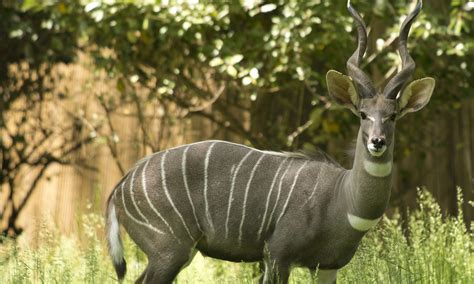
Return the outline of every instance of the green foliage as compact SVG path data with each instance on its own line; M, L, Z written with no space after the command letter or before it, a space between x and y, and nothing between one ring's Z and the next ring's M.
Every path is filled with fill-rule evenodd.
M341 280L349 282L356 282L367 283L372 282L383 283L387 282L396 283L471 283L474 279L474 258L473 253L474 247L472 231L468 231L463 221L463 214L461 210L457 217L443 218L439 206L430 194L425 190L418 190L419 209L409 214L407 224L403 224L399 215L395 214L392 219L384 218L382 226L368 234L356 255L342 275ZM458 193L458 204L463 203L459 188Z
M356 47L352 21L345 8L345 1L314 0L310 1L275 1L269 4L258 1L209 1L182 3L171 1L167 4L153 1L41 1L29 0L20 5L10 5L2 12L6 23L1 33L9 39L3 47L16 52L5 57L3 66L25 59L41 62L54 62L70 58L81 48L94 57L97 67L106 71L113 78L117 79L117 88L122 94L122 98L111 98L106 102L113 105L123 101L132 101L135 95L128 86L139 86L150 90L144 102L155 99L172 101L185 108L212 97L212 90L202 86L208 83L225 87L226 95L233 97L232 102L214 110L226 117L232 126L239 123L225 112L229 108L250 107L252 122L251 133L243 136L253 144L272 148L325 146L329 139L343 139L342 135L355 120L349 115L322 114L322 124L317 120L307 126L308 131L301 134L301 139L289 140L288 136L306 121L321 118L321 112L333 106L326 97L325 74L329 69L345 70L344 63ZM459 107L460 101L471 95L474 53L472 8L468 1L432 1L427 3L410 36L410 50L417 63L417 77L429 75L436 78L438 87L434 99L438 107L445 110ZM408 13L407 1L376 1L375 5L354 2L372 31L369 44L370 70L377 84L383 82L400 62L393 40L398 32L401 18Z
M150 117L169 125L193 115L211 120L215 125L236 135L228 140L237 140L270 150L320 149L327 150L331 145L347 145L348 138L353 136L357 120L351 113L336 106L328 99L325 84L325 73L331 69L345 71L345 63L356 47L356 38L352 20L346 10L346 0L203 1L95 0L91 1L28 0L24 1L3 1L1 5L0 57L0 129L9 139L0 138L1 161L0 184L14 183L19 161L36 166L51 160L49 151L29 156L26 145L37 149L29 136L37 133L28 130L5 129L7 124L24 126L26 121L42 121L28 111L39 104L52 90L56 82L50 75L54 64L74 61L79 51L94 59L96 71L105 71L110 78L116 81L116 91L97 95L97 102L109 112L103 124L123 107L133 105L136 112L131 114L140 119L142 143L136 143L155 150L161 149L160 141L152 141L149 134ZM434 117L447 117L460 108L464 100L473 98L474 46L474 25L472 0L428 1L410 33L409 48L417 64L415 78L434 76L438 84L429 109L401 123L397 134L396 153L415 154L423 161L423 150L436 148L428 127L423 127ZM380 87L401 64L396 49L396 39L401 22L416 1L395 0L353 1L370 29L369 47L363 67ZM9 112L13 104L23 99L28 100L23 118L13 122ZM109 142L109 148L114 148L120 139L111 128L111 132L96 140ZM69 129L80 132L84 127L82 120L78 118ZM55 136L47 129L42 130L45 136ZM345 154L341 151L335 155L338 160ZM164 141L161 131L156 140ZM11 225L19 214L12 214ZM28 157L41 157L29 162ZM223 137L214 133L212 138ZM400 169L400 176L407 169ZM22 231L16 228L16 235Z
M330 69L345 70L344 63L356 47L352 21L345 8L345 1L314 0L310 1L273 1L269 3L261 1L115 1L41 1L31 0L5 6L0 15L4 21L0 33L6 39L0 46L3 55L0 69L24 60L36 64L69 61L80 48L95 58L97 68L104 70L117 81L117 89L123 97L107 99L107 104L113 105L133 101L137 94L129 86L139 86L149 91L146 97L140 99L145 103L155 100L173 102L186 109L201 100L210 99L215 90L204 85L224 86L226 95L232 98L229 102L216 101L213 118L225 116L221 123L255 145L276 148L325 147L329 139L344 139L343 134L356 120L348 114L327 114L323 111L333 106L326 95L324 74ZM461 100L471 96L474 52L472 4L466 0L450 1L435 0L427 3L410 36L410 49L417 64L417 77L429 75L436 78L437 86L434 101L438 109L449 110L459 108ZM382 83L400 64L395 42L401 20L410 8L406 1L377 1L373 4L354 2L372 31L367 55L370 65L367 71L372 74L377 84ZM227 110L237 109L250 111L252 123L250 131L246 132L237 117L233 117ZM290 134L302 125L306 125L296 139Z
M226 86L226 92L235 98L233 105L251 105L253 135L260 137L251 143L280 148L295 142L294 147L299 148L304 144L324 146L330 138L337 139L355 120L349 115L324 115L323 123L313 123L300 141L287 141L289 134L306 121L321 115L321 111L332 106L325 94L325 73L330 69L345 70L344 63L355 48L352 22L345 8L345 1L300 1L292 0L265 4L257 0L253 3L212 1L195 4L178 4L158 5L135 2L94 2L86 6L87 15L94 20L87 33L88 38L96 44L91 49L99 68L105 68L111 76L120 78L117 86L121 91L129 83L153 87L150 96L157 96L179 102L182 107L199 98L210 98L199 85L210 73L214 84ZM410 40L410 49L417 63L417 77L429 75L437 79L437 90L434 100L438 107L451 108L459 104L460 100L468 97L473 86L470 79L474 68L472 61L474 43L469 40L472 36L472 16L465 1L442 2L434 1L428 5L415 25ZM369 27L373 29L368 56L372 58L369 71L379 84L387 78L380 76L401 63L394 44L388 42L398 34L401 16L408 14L406 1L377 1L375 5L353 3L363 12ZM454 88L450 82L458 82Z
M5 55L0 58L0 64L2 72L0 72L0 86L7 89L8 80L14 80L15 73L8 69L11 64L16 64L20 63L27 64L32 72L42 72L41 74L47 75L44 69L49 67L54 64L60 62L70 62L74 59L79 47L78 42L81 32L79 25L80 15L82 14L81 7L76 1L55 1L55 3L33 5L32 1L25 1L22 9L15 3L8 6L8 1L3 1L0 5L0 17L3 19L0 28L0 52ZM42 77L33 79L39 81Z
M427 191L419 190L418 199L420 208L409 214L409 221L404 225L397 213L393 218L385 217L382 223L365 237L353 260L339 272L338 282L345 283L472 283L474 279L474 245L472 232L468 231L462 220L462 212L456 217L443 218L438 205ZM3 277L4 283L114 283L115 276L111 263L105 253L106 248L98 234L103 228L102 217L94 214L84 215L82 222L83 233L74 237L63 237L56 231L40 226L38 234L38 243L36 248L19 247L15 241L5 239L0 249L0 273ZM178 277L178 283L258 283L258 264L246 263L236 264L205 258L198 254L190 266L183 270ZM127 236L124 241L126 259L128 263L128 272L125 283L132 283L140 274L146 266L146 258ZM306 269L297 268L293 271L290 279L291 283L309 283L312 278ZM458 202L462 203L461 194L458 190Z

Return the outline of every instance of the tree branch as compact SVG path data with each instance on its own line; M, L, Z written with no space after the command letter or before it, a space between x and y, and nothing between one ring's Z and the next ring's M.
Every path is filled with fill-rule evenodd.
M108 137L107 139L107 144L110 151L114 160L122 175L125 175L126 172L124 167L120 161L118 155L116 147L116 145L112 143ZM116 133L113 125L112 122L110 111L107 106L105 102L101 99L99 97L99 102L105 112L107 123L112 134Z

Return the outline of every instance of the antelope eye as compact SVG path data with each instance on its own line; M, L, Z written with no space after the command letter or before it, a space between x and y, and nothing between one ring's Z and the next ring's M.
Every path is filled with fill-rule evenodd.
M391 122L392 121L395 121L397 115L395 114L397 113L393 113L390 117Z
M367 117L366 113L362 112L360 112L360 116L363 120L367 119Z

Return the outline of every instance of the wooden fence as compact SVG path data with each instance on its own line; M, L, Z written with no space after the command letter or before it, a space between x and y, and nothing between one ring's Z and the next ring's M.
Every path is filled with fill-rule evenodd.
M426 130L431 136L429 141L424 141L424 145L431 145L427 154L416 153L403 159L394 167L397 173L392 198L393 204L403 208L415 206L416 186L426 186L434 195L446 212L457 213L456 196L456 186L462 186L465 200L474 200L473 191L474 123L474 100L463 103L461 108L435 117L426 123ZM114 160L105 144L98 143L87 146L76 154L96 167L97 171L88 170L69 166L54 166L49 169L47 174L40 184L20 218L19 224L26 229L26 235L31 235L35 228L36 220L43 218L53 220L57 227L66 234L77 232L81 221L81 214L90 211L103 212L108 195L121 176ZM90 112L97 111L97 106L86 92L90 90L101 92L108 92L114 89L114 82L91 80L89 71L80 66L72 66L63 84L68 84L77 95L71 106L78 104L85 106ZM118 115L113 117L113 122L117 126L117 134L121 141L118 146L121 161L126 167L130 167L140 158L149 153L139 145L137 136L138 120L132 116ZM217 127L209 122L202 119L194 118L181 121L173 125L171 138L161 144L164 148L210 138L221 138L226 136L211 137ZM472 208L466 201L464 207L466 221L471 221L474 216ZM409 124L411 119L417 119L415 114L403 122ZM87 79L89 85L85 91L84 86ZM157 131L152 124L150 132ZM425 157L420 160L420 155Z

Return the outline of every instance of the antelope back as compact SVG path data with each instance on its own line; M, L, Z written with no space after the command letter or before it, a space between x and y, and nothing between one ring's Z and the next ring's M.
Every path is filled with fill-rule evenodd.
M138 163L127 175L114 194L121 211L128 217L124 219L128 226L140 227L153 233L170 236L178 241L195 242L205 233L206 241L224 246L235 245L260 246L266 236L285 215L291 216L291 207L299 208L314 194L318 187L329 187L332 181L330 177L343 170L339 166L323 157L317 160L298 154L285 154L258 150L240 145L221 141L206 141L170 149L151 156Z

